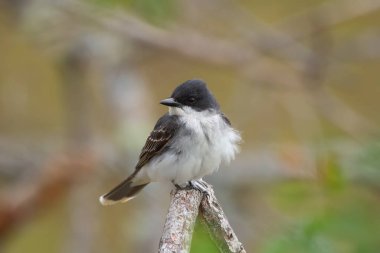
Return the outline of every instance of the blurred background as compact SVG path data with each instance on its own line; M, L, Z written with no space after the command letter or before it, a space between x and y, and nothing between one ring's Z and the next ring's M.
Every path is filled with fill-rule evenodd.
M191 0L0 0L0 252L10 253L33 252L85 253L116 252L156 252L170 198L171 186L159 183L150 185L134 200L123 205L102 208L97 198L123 179L132 171L145 140L156 120L168 109L158 104L161 99L168 97L177 85L188 79L199 78L206 81L235 127L240 130L244 139L242 151L231 165L205 179L211 183L238 237L249 252L272 253L378 253L380 246L380 70L380 0L283 0ZM193 237L192 252L218 252L199 222Z

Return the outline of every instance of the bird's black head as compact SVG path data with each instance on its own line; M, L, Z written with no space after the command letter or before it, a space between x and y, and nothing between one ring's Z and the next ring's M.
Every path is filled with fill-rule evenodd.
M188 80L177 87L172 94L170 98L160 101L161 104L173 107L180 107L187 106L197 111L202 111L210 109L219 110L219 106L214 97L208 89L205 82L201 80Z

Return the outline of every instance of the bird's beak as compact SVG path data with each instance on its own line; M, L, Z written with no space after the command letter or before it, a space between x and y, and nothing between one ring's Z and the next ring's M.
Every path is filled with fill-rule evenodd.
M160 104L172 107L180 107L181 105L181 104L177 102L172 98L168 98L166 99L165 99L161 101L160 100Z

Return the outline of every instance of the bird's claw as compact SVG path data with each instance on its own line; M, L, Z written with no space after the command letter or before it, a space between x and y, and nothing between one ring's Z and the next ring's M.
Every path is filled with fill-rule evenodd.
M209 195L209 188L208 184L207 184L202 180L191 180L190 182L189 180L189 185L194 189L198 190L202 193L206 195Z
M208 196L209 194L209 187L207 183L200 179L201 180L191 180L185 185L180 185L173 182L173 183L177 190L188 190L195 189L199 191L203 194Z

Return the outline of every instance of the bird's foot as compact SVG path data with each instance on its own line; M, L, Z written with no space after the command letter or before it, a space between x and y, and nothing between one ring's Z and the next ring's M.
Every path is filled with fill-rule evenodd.
M174 181L173 183L177 190L188 190L195 189L199 191L203 194L209 195L209 185L201 179L197 180L191 180L187 183L183 185L176 184Z
M188 190L193 189L191 185L189 183L181 184L183 185L178 184L173 181L172 182L178 191L179 190Z
M209 188L208 184L201 179L197 180L193 180L189 181L189 185L194 189L198 190L202 193L206 195L209 195Z

